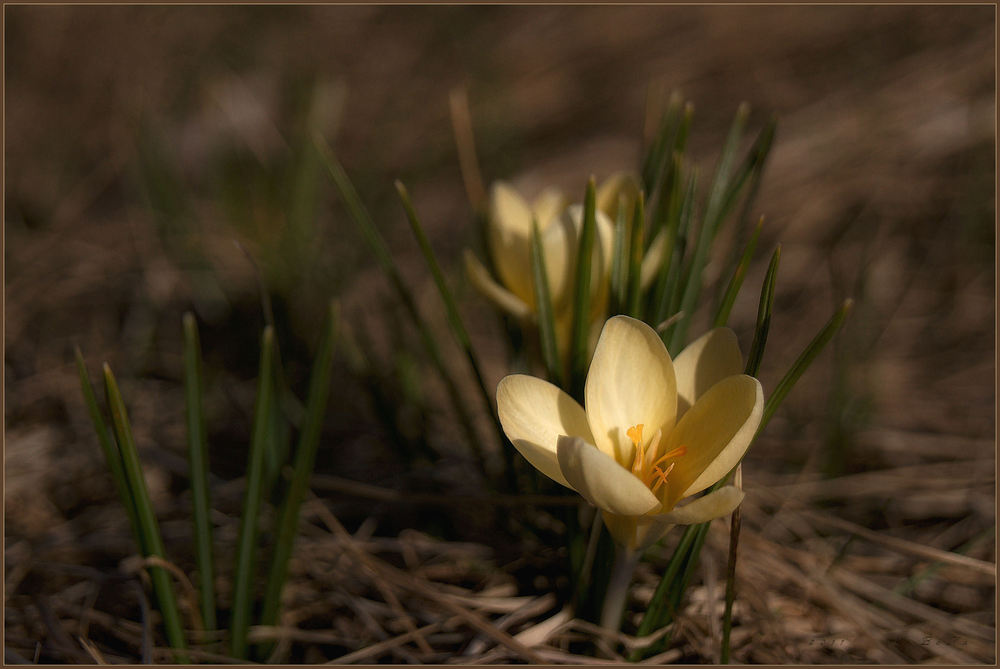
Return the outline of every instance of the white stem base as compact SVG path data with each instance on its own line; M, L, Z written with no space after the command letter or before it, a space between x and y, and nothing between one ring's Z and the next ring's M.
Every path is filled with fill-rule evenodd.
M601 619L601 628L619 631L623 614L627 599L628 589L631 583L633 573L640 556L640 552L619 546L616 549L615 560L605 596Z

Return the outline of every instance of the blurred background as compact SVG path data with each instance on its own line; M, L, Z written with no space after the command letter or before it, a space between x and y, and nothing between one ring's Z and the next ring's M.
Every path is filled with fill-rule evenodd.
M545 550L524 558L524 545L498 540L493 516L471 505L411 504L345 482L391 491L474 494L480 490L441 389L379 268L354 227L310 144L312 128L322 131L358 188L462 383L474 389L392 185L404 181L461 303L490 388L508 371L501 323L462 279L460 251L476 244L475 222L466 197L449 114L449 92L464 89L484 180L510 179L530 193L553 183L582 198L586 178L639 167L648 101L676 89L696 105L688 156L708 177L738 104L750 104L747 144L773 114L778 133L755 207L766 219L757 253L731 321L745 351L750 345L760 283L775 243L783 244L774 316L760 378L767 393L845 297L856 300L849 322L788 399L749 454L734 659L761 662L994 662L994 577L961 564L937 563L913 545L960 553L981 564L995 561L995 8L984 6L701 7L529 6L122 7L12 6L5 8L5 645L28 660L90 662L74 639L84 610L96 629L105 614L138 620L136 601L96 585L134 550L80 394L71 348L80 345L93 376L106 360L121 380L163 533L178 565L191 566L182 382L181 313L192 309L201 326L221 565L232 552L252 410L264 290L270 296L287 376L301 395L327 301L338 297L350 339L337 351L336 385L320 450L315 488L352 533L486 546L485 564L508 577L518 595L549 589ZM713 532L692 606L716 621L713 570L724 566L727 535ZM717 662L709 631L694 627L677 659ZM108 655L129 658L127 641L94 630ZM293 660L333 658L329 645L301 643ZM297 587L323 590L306 566L292 564Z

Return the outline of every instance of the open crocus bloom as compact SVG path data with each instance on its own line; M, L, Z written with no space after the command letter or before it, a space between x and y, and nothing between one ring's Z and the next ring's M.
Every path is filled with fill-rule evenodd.
M465 253L466 272L474 286L497 306L518 319L530 319L537 311L531 257L532 221L536 221L541 239L547 277L561 348L565 351L569 333L572 286L583 221L582 204L569 204L561 192L552 188L545 190L530 204L515 190L503 181L492 185L490 194L487 241L498 279L493 277L470 250ZM597 189L595 201L597 223L591 277L591 317L600 319L607 301L615 218L620 208L630 216L639 191L635 179L620 172L608 178ZM653 277L648 268L643 274Z
M505 432L522 455L543 474L576 491L602 511L606 525L617 542L629 549L642 549L656 542L672 525L701 523L729 513L741 503L744 493L729 485L682 506L677 503L717 483L739 462L753 438L763 414L763 393L759 381L742 373L743 363L734 332L726 328L715 328L691 344L672 361L660 337L645 323L622 315L607 320L599 339L585 385L585 409L552 383L522 374L502 378L497 391L499 416Z

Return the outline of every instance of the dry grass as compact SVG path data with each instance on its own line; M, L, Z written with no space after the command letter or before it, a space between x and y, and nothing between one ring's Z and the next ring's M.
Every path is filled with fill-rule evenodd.
M748 99L757 125L773 110L779 117L777 141L757 205L767 217L761 249L784 244L775 316L760 379L770 389L840 300L853 295L858 306L837 345L822 357L762 436L747 459L732 659L750 663L995 663L995 387L994 14L990 7L318 7L278 8L26 7L6 7L5 660L79 663L168 661L124 518L107 478L79 393L70 351L79 342L92 366L107 358L122 381L168 551L182 572L192 573L180 368L180 312L194 307L204 325L220 599L225 608L236 532L259 326L257 277L234 239L258 254L271 247L288 221L248 186L253 223L236 229L218 192L226 157L237 146L246 165L277 165L290 154L288 83L314 75L324 91L347 90L344 107L328 117L341 159L355 177L421 303L447 341L445 321L390 187L395 176L406 181L441 259L450 268L473 238L448 116L449 91L465 85L485 178L516 177L528 188L555 182L576 190L587 175L634 165L648 83L680 88L697 104L691 158L708 173L734 108ZM288 324L284 354L294 380L314 337L316 307L336 292L359 339L372 341L372 362L388 398L400 405L401 434L388 433L368 399L370 387L344 363L294 558L280 626L251 630L297 663L606 663L645 640L609 636L570 615L556 600L561 547L509 533L505 515L558 528L549 499L484 496L433 381L421 387L426 407L406 405L405 370L392 351L417 351L410 333L393 328L384 283L323 184L315 217L315 246L326 255L277 304ZM668 650L651 662L717 662L728 528L714 526ZM190 206L168 226L139 186L140 128L155 128L180 176ZM463 307L490 383L507 372L500 332L484 304L463 293ZM651 595L676 536L640 565L628 611L632 625ZM732 316L742 341L749 333L757 302L749 289ZM441 459L430 464L406 463L403 447L419 452L422 434ZM194 644L195 660L229 662L212 637ZM764 251L746 281L757 287L767 263Z

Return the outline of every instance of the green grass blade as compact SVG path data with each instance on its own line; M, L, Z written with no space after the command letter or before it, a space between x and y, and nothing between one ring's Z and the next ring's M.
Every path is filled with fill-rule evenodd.
M636 636L647 636L660 627L659 621L667 617L670 604L669 594L672 586L680 573L690 550L695 541L699 526L687 526L661 578L639 625ZM629 660L634 661L641 659L645 651L635 650Z
M702 222L690 264L684 280L684 287L679 308L685 314L673 329L668 347L668 351L677 351L684 345L687 335L687 330L694 312L701 289L703 271L708 259L709 252L726 213L724 205L728 200L728 196L732 166L748 113L747 105L741 105L736 114L734 120L724 144L710 190Z
M537 314L543 359L546 366L549 379L557 385L564 388L564 381L556 334L556 328L545 262L544 253L537 221L532 219L531 256Z
M736 265L729 283L718 307L713 327L722 327L726 325L732 309L743 283L759 238L763 223L763 218L761 218L747 243L739 260Z
M652 240L667 224L670 219L671 211L676 212L679 205L678 199L683 191L677 189L683 185L683 181L681 172L682 160L693 116L693 106L689 101L684 107L674 139L671 152L667 154L669 159L662 171L662 175L655 185L656 190L647 194L647 208L652 207L651 224L648 241Z
M217 626L214 585L214 569L210 495L208 478L209 472L209 460L203 406L202 356L197 325L194 315L188 311L183 317L184 353L184 373L189 462L192 498L192 506L200 608L203 624L206 630L215 630Z
M645 206L643 193L640 191L634 210L629 237L629 243L630 247L627 274L626 313L634 318L640 318L641 290L640 280L641 276L641 267L644 249L643 230L645 218Z
M732 513L730 525L730 541L727 565L727 576L723 622L722 638L720 646L720 664L728 664L730 660L730 643L732 623L732 611L735 599L735 574L737 558L739 537L741 529L742 507L738 506Z
M261 621L263 625L277 625L282 590L287 577L288 566L299 524L299 513L313 470L332 380L333 356L339 329L339 315L335 304L331 303L311 373L309 391L306 400L306 411L296 450L292 480L280 513L274 550L265 592Z
M390 280L410 319L417 328L433 365L444 382L450 400L465 434L469 445L477 459L484 474L489 475L484 452L472 421L471 416L455 381L445 365L443 357L429 328L421 315L411 294L383 238L342 166L333 154L331 149L321 137L317 135L315 141L327 171L341 195L350 214L366 242L374 254L381 268Z
M666 168L671 156L671 148L674 144L680 119L682 99L678 92L674 91L671 96L667 109L663 114L660 123L659 129L654 140L646 153L641 171L642 175L643 190L647 193L653 193L655 188L661 181L661 176Z
M238 537L231 617L231 654L237 659L247 659L247 637L253 606L253 577L257 551L257 523L263 490L266 443L269 435L268 424L270 419L273 389L273 374L274 330L270 325L263 330L252 436L246 475L246 489Z
M773 307L777 274L780 261L781 245L779 244L773 253L762 287L760 297L754 337L746 364L745 373L751 376L757 376L766 344Z
M762 431L780 405L799 379L840 328L843 324L853 305L853 300L848 298L803 351L777 385L765 404L762 420L758 432Z
M584 382L589 362L588 348L591 312L592 261L596 230L596 189L595 180L592 176L588 181L584 200L582 228L576 261L570 343L570 385L574 398L582 399Z
M664 258L658 271L650 303L651 318L649 322L658 323L665 319L665 315L669 308L670 292L670 276L678 257L679 235L679 227L685 192L681 178L676 178L671 184L671 190L669 194L669 208L664 222L665 238ZM680 158L675 155L676 171L680 170L679 162ZM689 178L688 186L692 186Z
M395 185L409 222L410 226L432 275L445 308L452 333L465 355L473 372L484 407L492 419L501 443L505 445L506 438L499 420L495 403L487 386L478 360L473 351L471 339L465 326L456 302L418 217L407 190L400 180L396 180ZM503 447L502 451L504 459L508 486L515 487L513 449Z
M745 184L750 180L750 185L741 216L741 226L746 217L758 191L764 168L774 140L777 122L776 118L772 117L758 135L741 165L736 168L730 181L721 206L722 216L731 211Z
M612 264L610 274L610 296L609 313L613 315L621 313L626 302L627 278L627 272L629 257L629 231L626 221L627 213L620 202L616 216L612 252Z
M139 527L142 534L146 557L155 557L166 561L164 546L149 496L123 399L116 381L109 366L104 364L105 386L108 404L111 413L124 471L135 507ZM156 600L161 614L168 642L175 651L175 659L180 663L186 663L190 661L186 652L186 641L170 576L163 567L149 565L148 570L156 596Z
M654 323L660 323L676 314L680 308L683 261L688 245L689 232L694 213L698 178L698 172L693 170L683 197L678 204L676 240L669 266L665 267L665 273L661 275L662 291L658 288L658 300L656 304ZM665 343L669 342L675 325L662 332L661 336ZM669 349L672 356L677 354L676 350Z
M262 498L269 497L287 462L291 445L292 427L282 406L283 402L291 400L291 391L284 385L279 353L276 345L274 353L271 396L274 400L270 403L267 427L267 436L265 440L264 469L262 488Z
M83 395L101 448L103 452L119 498L127 513L133 534L141 553L145 555L146 551L134 504L118 447L109 431L97 402L90 378L80 349L76 347L74 352Z

